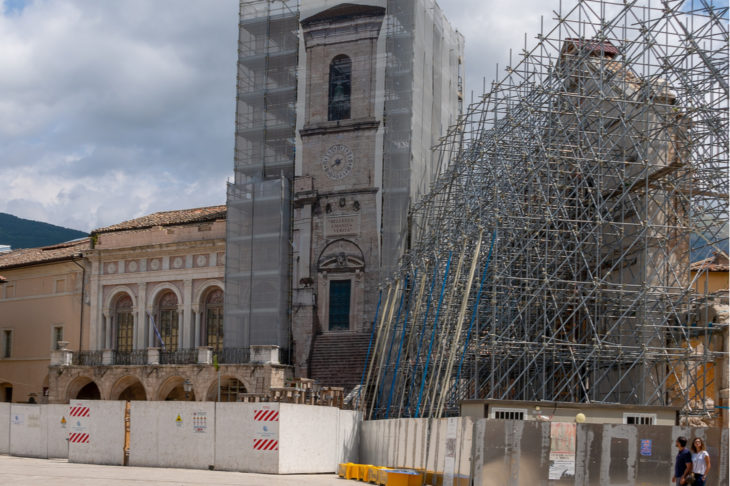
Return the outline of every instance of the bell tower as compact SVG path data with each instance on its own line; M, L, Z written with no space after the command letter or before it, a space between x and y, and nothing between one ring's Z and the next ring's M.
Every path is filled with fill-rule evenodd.
M376 303L380 260L380 226L382 162L382 106L378 111L376 95L379 69L382 75L384 64L377 54L385 12L383 7L341 4L301 20L305 53L305 101L304 122L299 132L301 143L301 161L294 184L292 331L297 372L307 375L314 336L322 335L334 343L356 339L369 330Z

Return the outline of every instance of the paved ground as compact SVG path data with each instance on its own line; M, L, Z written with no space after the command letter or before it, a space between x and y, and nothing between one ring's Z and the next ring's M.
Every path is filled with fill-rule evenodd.
M284 475L280 476L216 471L208 471L181 469L104 466L69 463L65 460L50 460L15 457L0 455L0 485L42 485L46 486L63 485L85 486L108 485L112 486L131 485L137 486L146 485L214 485L277 486L304 485L341 486L356 485L355 482L339 479L335 474L317 475Z

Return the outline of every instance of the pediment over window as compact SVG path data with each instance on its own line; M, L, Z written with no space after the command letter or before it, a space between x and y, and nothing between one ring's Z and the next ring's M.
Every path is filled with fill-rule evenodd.
M363 253L356 244L348 240L340 239L329 244L322 252L318 260L318 271L323 272L352 271L363 270L365 265Z

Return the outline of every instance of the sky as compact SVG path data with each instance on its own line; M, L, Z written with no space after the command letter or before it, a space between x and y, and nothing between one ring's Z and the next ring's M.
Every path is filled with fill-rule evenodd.
M238 0L0 0L0 212L86 231L159 211L225 204L226 181L233 175L233 159ZM510 47L516 52L522 48L526 31L532 45L543 14L547 26L560 0L439 0L439 4L455 28L464 34L467 101L472 90L481 95L483 76L489 81L495 76L495 65L506 66Z

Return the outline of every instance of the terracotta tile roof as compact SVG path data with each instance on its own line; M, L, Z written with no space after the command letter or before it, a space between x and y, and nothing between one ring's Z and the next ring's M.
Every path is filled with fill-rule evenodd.
M92 231L92 235L102 233L134 229L143 229L158 226L165 226L218 220L226 217L226 205L214 206L190 209L160 212L127 221Z
M35 248L16 250L0 254L0 268L9 268L32 264L45 263L69 259L74 255L90 248L90 238L85 238L54 245Z
M569 52L572 50L583 50L595 55L600 55L602 54L612 58L619 54L618 50L610 41L600 41L575 38L566 38L563 47L563 52Z
M712 257L692 263L690 267L691 271L696 271L705 270L713 272L729 272L730 267L727 255L721 252L715 252Z

